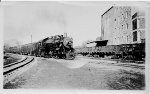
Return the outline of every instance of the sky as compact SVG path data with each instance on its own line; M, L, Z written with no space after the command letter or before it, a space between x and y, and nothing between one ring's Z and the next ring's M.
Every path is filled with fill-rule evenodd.
M94 2L90 1L86 2L76 2L70 1L72 2L60 1L51 2L53 1L49 2L10 2L3 5L3 21L4 41L5 43L9 43L12 45L16 43L16 41L21 42L19 43L24 44L31 43L31 34L32 36L32 42L36 42L47 37L58 35L66 33L68 34L68 36L73 38L74 46L81 46L85 41L90 40L96 40L96 38L101 36L101 15L106 11L112 6L115 4L123 4L124 2L120 3L114 2Z

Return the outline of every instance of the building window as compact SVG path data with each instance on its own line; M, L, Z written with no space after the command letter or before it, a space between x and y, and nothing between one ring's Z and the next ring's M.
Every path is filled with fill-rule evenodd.
M122 26L122 31L123 29L123 24Z
M128 11L127 12L129 18L131 15L131 11L130 10Z
M121 14L121 21L125 20L124 19L123 14Z
M133 30L137 29L137 19L136 19L132 21L132 28Z
M132 17L133 20L136 16L137 18L137 11Z
M128 30L128 23L126 23L126 26Z
M128 18L128 12L126 10L126 18Z
M133 34L133 42L137 41L137 31L134 31Z

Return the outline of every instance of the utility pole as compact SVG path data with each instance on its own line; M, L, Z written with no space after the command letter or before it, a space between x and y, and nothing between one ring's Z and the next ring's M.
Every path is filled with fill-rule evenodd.
M31 44L32 42L32 34L31 36Z
M32 33L31 36L31 44L30 55L32 54Z

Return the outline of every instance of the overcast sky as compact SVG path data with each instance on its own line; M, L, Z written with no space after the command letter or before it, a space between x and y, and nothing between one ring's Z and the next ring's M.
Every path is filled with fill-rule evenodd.
M66 2L62 1L64 2L15 2L3 5L4 21L3 28L4 26L4 41L6 42L13 43L13 41L19 41L23 44L30 43L31 41L31 34L32 36L32 41L35 42L47 37L54 35L67 33L69 37L72 37L74 42L74 46L80 46L84 41L91 40L96 40L96 38L101 36L101 15L106 11L112 6L115 4L125 4L127 5L129 3L105 2Z

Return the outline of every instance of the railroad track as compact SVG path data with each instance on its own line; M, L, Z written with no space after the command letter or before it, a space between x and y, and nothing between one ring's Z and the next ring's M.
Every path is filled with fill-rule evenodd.
M136 65L128 64L118 64L117 66L130 67L134 68L145 69L145 66Z
M17 64L21 63L26 60L27 60L28 57L26 57L26 58L20 61L9 64L6 65L2 68L6 68Z
M15 77L25 70L30 66L27 65L31 65L29 64L35 60L35 58L33 57L26 57L26 58L18 62L17 62L10 64L4 66L3 68L4 72L3 70L4 82L4 84L8 82Z

